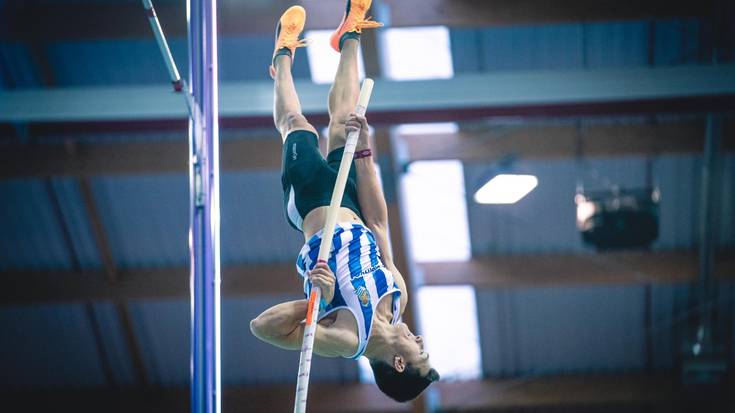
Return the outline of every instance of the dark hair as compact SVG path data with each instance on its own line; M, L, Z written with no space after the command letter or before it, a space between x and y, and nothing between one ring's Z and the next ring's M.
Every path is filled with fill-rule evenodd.
M403 372L399 372L392 366L382 361L376 361L370 360L370 365L373 371L377 386L382 392L398 402L404 402L409 401L415 398L426 388L433 382L439 380L439 374L433 367L426 376L421 376L417 369L407 366Z

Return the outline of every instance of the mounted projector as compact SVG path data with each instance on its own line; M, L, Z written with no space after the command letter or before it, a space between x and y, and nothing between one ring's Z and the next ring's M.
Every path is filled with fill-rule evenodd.
M649 246L658 238L659 194L659 190L650 188L630 190L623 190L617 187L609 191L585 194L579 192L575 198L577 210L577 226L585 243L593 246L600 250L631 248L644 248Z

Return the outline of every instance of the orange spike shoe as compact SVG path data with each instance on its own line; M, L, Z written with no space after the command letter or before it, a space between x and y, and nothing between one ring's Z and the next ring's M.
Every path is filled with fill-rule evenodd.
M305 27L306 13L303 7L297 5L289 8L283 13L278 22L276 28L275 47L272 60L275 64L275 58L280 55L290 55L293 61L296 48L306 46L306 41L298 38Z
M331 36L330 41L331 47L340 53L342 44L345 38L357 38L364 28L376 28L382 26L383 24L365 17L367 12L371 6L372 0L347 0L346 9L342 22Z

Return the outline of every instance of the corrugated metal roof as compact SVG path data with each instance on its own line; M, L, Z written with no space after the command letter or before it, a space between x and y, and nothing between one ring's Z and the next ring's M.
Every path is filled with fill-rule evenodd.
M57 177L51 179L55 196L59 203L59 207L64 221L64 225L68 228L73 248L73 252L82 270L102 268L102 264L100 260L100 255L92 233L91 226L85 204L82 200L81 190L77 179L68 177Z
M613 23L592 23L584 25L584 67L593 68L627 66L644 66L648 64L648 24L644 22L617 22Z
M691 307L696 290L687 283L645 285L590 285L476 290L479 334L482 351L483 372L486 377L511 377L559 374L619 372L633 370L670 370L676 367L684 350L682 344L694 334L689 322L697 310ZM720 321L716 334L721 337L735 333L735 282L719 282L715 306ZM735 359L735 349L731 349L728 358ZM427 342L433 338L427 335Z
M655 22L655 34L654 65L673 65L699 62L709 54L706 51L711 45L702 44L702 35L703 25L699 20L691 19L685 20L667 20Z
M145 301L138 300L129 302L128 306L133 326L133 330L141 349L142 360L149 380L152 384L167 386L185 386L189 383L190 353L190 338L189 334L190 312L190 303L186 300Z
M40 78L32 59L30 51L26 44L0 42L0 81L5 88L29 88L41 86Z
M643 66L649 64L648 45L653 40L653 64L658 65L696 63L707 59L711 45L703 43L702 24L698 19L668 19L653 21L625 21L482 28L451 28L452 51L455 73L502 70L570 69L589 67ZM39 48L47 57L57 86L85 86L115 84L167 83L167 73L152 34L149 38L133 39L79 40L50 43ZM221 36L219 40L219 72L221 81L235 81L267 79L267 67L272 55L272 35ZM7 86L24 88L40 86L37 69L26 46L14 43L2 43L0 47L0 69L9 82ZM187 77L188 70L186 38L182 37L168 38L174 58L183 77ZM306 54L302 63L294 66L293 73L296 78L310 78L310 71ZM727 49L724 57L733 55L732 50Z
M489 376L510 376L544 374L556 372L610 371L641 368L644 364L643 315L643 287L631 287L605 286L600 287L547 288L487 291L478 292L478 313L483 351L483 369Z
M481 46L484 70L489 71L501 70L556 69L572 69L582 67L581 38L581 26L569 24L567 25L554 25L510 27L483 29L481 33Z
M80 270L101 268L101 263L76 178L54 178L49 181L37 179L21 179L0 181L0 189L6 196L6 201L0 204L0 213L3 229L0 233L0 269L45 270L74 270L78 263ZM188 262L188 178L182 174L164 174L152 176L120 176L96 177L91 180L93 194L116 264L122 268L168 266L185 266ZM302 235L288 226L283 214L280 172L276 171L225 172L221 179L221 250L223 264L280 262L294 260L303 242ZM63 231L61 219L69 232L69 244ZM50 190L58 200L58 212L52 199Z
M649 64L649 42L653 40L653 64L660 65L682 64L699 62L709 46L702 43L701 24L697 19L670 19L652 22L646 21L625 21L482 28L451 28L452 53L455 73L475 72L479 71L569 69L631 66L645 66Z
M601 286L573 286L546 288L483 290L477 292L478 319L482 349L484 374L491 377L526 376L566 373L588 373L651 369L671 369L676 366L683 350L681 344L692 332L688 325L691 313L691 300L694 290L686 283L676 284ZM735 282L720 282L716 308L725 321L723 333L735 330L735 320L732 316L735 303ZM647 304L649 309L649 320L645 318ZM735 360L735 350L728 356Z
M183 174L163 174L152 176L131 176L97 177L92 180L93 192L115 261L120 268L130 267L185 266L188 262L188 213L189 197L188 177Z
M116 84L168 83L168 73L152 33L150 39L100 40L56 42L46 46L46 52L58 86L86 86ZM188 75L187 52L185 38L168 38L169 45L182 77ZM141 19L146 17L141 9Z
M260 80L269 80L268 68L272 59L274 44L273 35L224 36L219 38L219 56L220 80L225 81ZM307 55L304 48L299 54L292 68L292 74L294 78L310 78L310 68Z
M152 33L149 38L104 40L72 41L52 43L45 48L58 86L90 86L94 85L167 83L169 79L167 71ZM221 81L268 80L268 69L273 51L273 35L247 35L245 36L223 36L219 38L219 77ZM188 78L188 63L187 40L182 37L173 37L168 39L172 54L182 77ZM300 58L300 62L293 67L294 78L310 78L310 70L305 52ZM141 5L141 19L144 18Z
M476 163L465 164L465 180L468 197L468 215L473 255L515 253L567 251L589 251L582 243L576 227L576 209L574 200L577 178L581 174L576 162L572 160L538 161L520 160L513 165L513 172L533 174L539 178L539 186L519 203L508 205L479 205L470 198L496 166ZM659 238L653 245L654 249L669 249L692 248L697 244L697 228L701 159L700 155L668 155L657 157L653 163L653 176L661 191L660 228ZM588 159L584 162L585 189L592 190L618 185L624 187L645 187L646 158L638 156ZM727 155L720 193L722 205L719 229L721 246L735 243L732 213L733 209L733 172L735 157ZM593 172L601 178L592 179Z
M273 262L294 260L304 242L303 236L288 225L284 217L283 206L283 194L279 171L259 171L252 172L224 173L221 180L221 203L222 225L221 229L222 243L221 252L223 262L230 263Z
M108 301L94 303L92 308L95 321L98 326L105 359L109 365L112 375L111 380L114 381L113 386L122 387L138 384L135 379L130 351L126 342L120 318L114 304Z
M5 390L96 387L106 385L106 380L99 361L99 355L84 307L80 304L67 304L0 308L0 322L3 332L0 336L0 361L3 367L0 371L0 383Z
M12 269L43 270L58 269L70 270L73 266L73 261L58 218L51 201L47 182L39 179L15 179L0 181L0 191L3 195L4 201L0 203L0 220L2 227L0 234L0 270Z
M188 180L186 175L177 175L102 177L94 179L94 191L115 259L120 267L186 265L188 261ZM221 178L221 251L223 264L242 263L280 262L294 259L303 242L302 236L287 225L282 212L282 193L279 172L274 171L224 173Z

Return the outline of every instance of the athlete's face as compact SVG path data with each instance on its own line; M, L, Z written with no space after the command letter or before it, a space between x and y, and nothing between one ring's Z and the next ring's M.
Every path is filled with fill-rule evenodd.
M431 366L428 353L424 351L424 347L423 338L413 334L405 323L399 324L399 336L397 346L397 353L402 358L403 364L410 366L418 370L423 377L428 374L432 367Z

